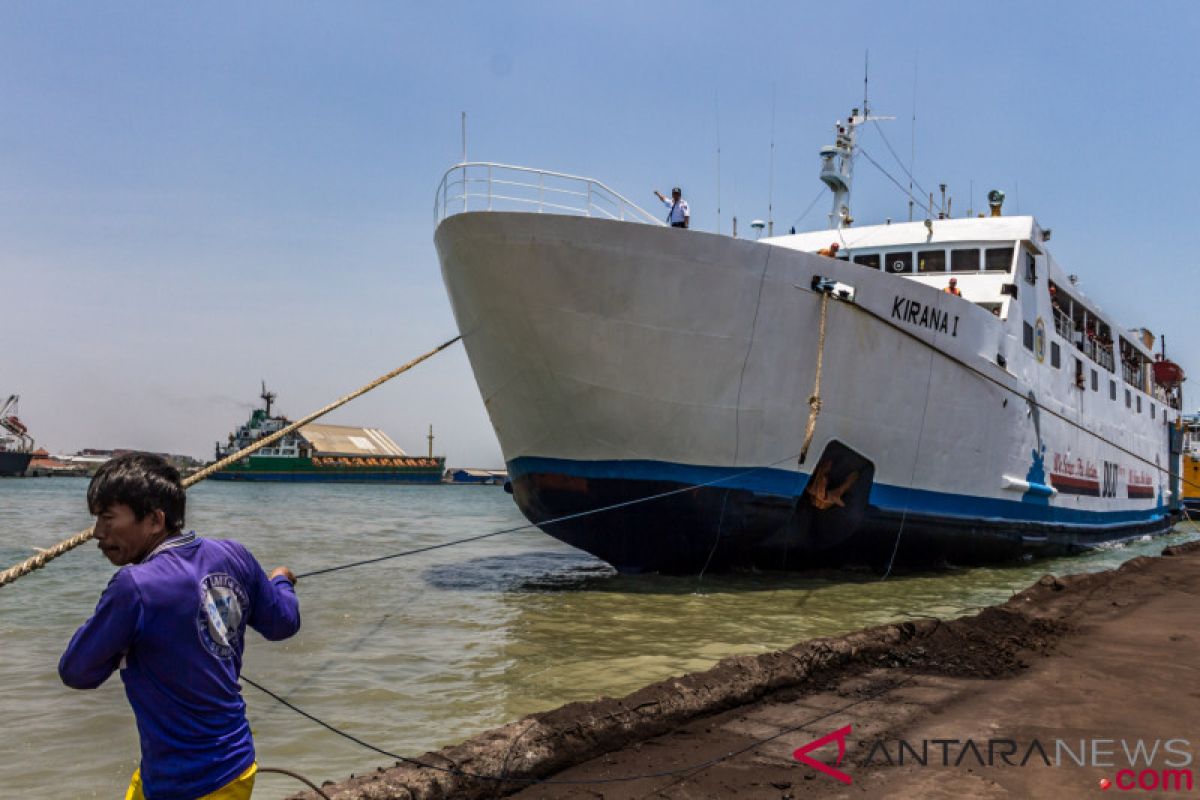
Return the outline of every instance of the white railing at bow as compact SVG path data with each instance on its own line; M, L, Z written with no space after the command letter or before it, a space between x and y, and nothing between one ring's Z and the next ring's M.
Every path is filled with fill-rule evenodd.
M591 178L511 165L482 162L467 162L454 165L444 175L436 194L434 212L436 225L449 216L470 211L521 211L595 217L660 225L665 223L609 187Z

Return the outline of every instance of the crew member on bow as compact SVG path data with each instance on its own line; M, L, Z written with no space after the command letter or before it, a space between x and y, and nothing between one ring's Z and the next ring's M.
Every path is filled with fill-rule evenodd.
M682 197L681 187L672 188L671 199L666 198L661 192L655 191L654 193L663 204L669 207L667 221L673 227L688 228L690 221L690 210L688 204Z

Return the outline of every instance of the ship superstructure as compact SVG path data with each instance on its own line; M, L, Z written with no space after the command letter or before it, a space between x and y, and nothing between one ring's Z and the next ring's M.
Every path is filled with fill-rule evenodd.
M977 563L1078 551L1105 542L1169 529L1177 501L1169 428L1179 415L1182 378L1158 383L1153 333L1120 327L1050 255L1050 232L1029 216L1002 216L1003 194L990 195L991 216L855 227L848 202L856 128L870 117L864 109L837 126L837 145L822 152L822 178L835 194L829 229L751 241L639 222L650 216L597 181L491 164L452 167L438 192L436 241L445 281L475 376L504 453L518 507L547 532L629 571L693 572L724 567L790 568L855 563ZM552 520L614 505L604 513Z

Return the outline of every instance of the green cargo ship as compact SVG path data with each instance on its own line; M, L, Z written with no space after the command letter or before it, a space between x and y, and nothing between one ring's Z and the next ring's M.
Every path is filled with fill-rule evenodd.
M272 444L212 475L213 480L249 481L432 484L442 482L445 458L432 455L432 430L429 436L429 456L409 456L380 429L312 423L302 427ZM215 458L220 460L291 424L287 417L271 415L276 395L267 391L264 383L260 396L265 405L253 411L248 421L230 434L226 443L216 443Z

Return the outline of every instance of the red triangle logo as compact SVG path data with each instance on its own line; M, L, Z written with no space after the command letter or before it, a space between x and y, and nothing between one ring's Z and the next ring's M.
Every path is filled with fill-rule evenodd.
M852 726L848 725L798 748L793 752L793 756L796 760L817 770L847 785L852 784L852 777L826 764L811 758L807 754L812 751L820 748L832 741L836 740L838 747L838 755L834 766L840 766L845 757L846 749L846 738L852 731Z

